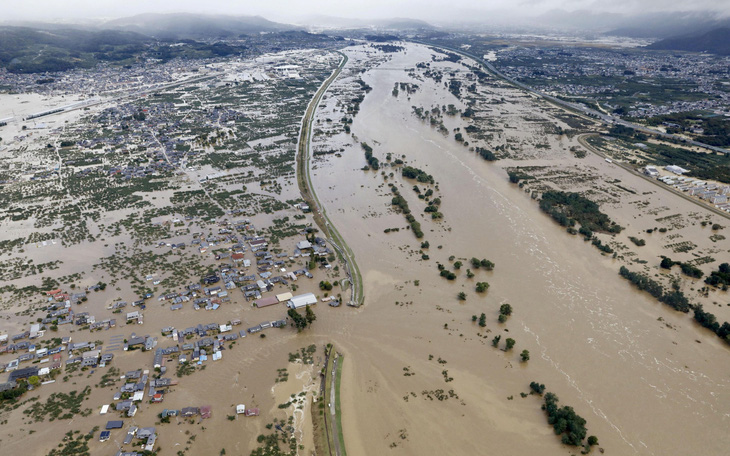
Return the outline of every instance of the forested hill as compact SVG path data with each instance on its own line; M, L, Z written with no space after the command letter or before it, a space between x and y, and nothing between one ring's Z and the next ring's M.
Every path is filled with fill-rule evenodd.
M73 29L42 30L25 27L0 27L0 65L12 72L25 73L33 73L51 71L63 71L78 67L88 67L100 60L124 60L130 58L144 49L144 44L151 40L147 37L137 33L112 30L88 31Z
M162 62L177 58L188 59L203 59L229 56L233 55L247 57L290 49L329 47L342 38L310 33L302 30L278 30L280 25L258 17L247 26L242 18L233 21L236 26L224 33L219 27L203 22L199 28L189 24L179 24L173 37L152 36L151 33L167 27L162 21L157 29L141 33L124 28L143 28L141 24L146 23L149 17L116 22L118 29L83 29L52 24L28 26L0 26L0 68L5 68L12 73L40 73L66 71L77 68L90 68L101 62L108 62L118 65L130 65L147 61ZM221 39L220 34L232 34L228 39ZM273 30L262 34L261 27ZM238 34L247 30L251 34ZM217 24L226 24L224 20ZM197 39L189 38L196 35Z
M702 33L670 38L658 41L648 46L649 49L664 50L674 50L698 52L704 52L722 55L730 55L730 27L721 27Z

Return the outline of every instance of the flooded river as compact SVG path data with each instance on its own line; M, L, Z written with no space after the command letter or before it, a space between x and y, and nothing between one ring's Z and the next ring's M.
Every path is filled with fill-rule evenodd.
M730 439L727 429L730 422L730 353L725 345L688 324L686 316L673 313L647 295L636 291L617 274L618 262L575 239L540 212L535 201L509 182L505 170L486 161L412 115L412 106L460 104L440 83L412 80L404 70L431 59L432 50L411 44L406 51L394 54L392 60L364 73L361 78L374 89L364 99L350 129L359 141L368 142L383 163L387 151L434 175L442 201L443 222L436 224L422 215L424 204L411 189L415 182L404 180L397 169L387 183L379 172L360 170L365 163L362 149L352 146L341 157L318 161L312 174L316 191L333 221L354 252L363 273L366 303L356 314L337 323L333 340L345 353L342 389L344 433L349 455L388 454L577 454L579 450L562 446L545 419L538 396L521 397L532 380L541 383L587 420L588 435L596 435L608 455L726 454ZM430 259L421 261L420 243L409 229L403 215L391 211L388 183L396 183L422 225ZM486 258L496 263L495 271L474 270L475 278L467 279L465 270L471 257ZM451 254L465 263L453 282L438 276L437 261L451 269ZM416 82L422 88L409 98L390 94L397 82ZM497 334L517 341L513 351L492 348L491 340ZM515 310L506 324L496 322L501 303L510 303ZM491 283L488 292L480 295L473 290L477 280ZM470 317L485 312L488 326L481 329ZM519 353L526 348L532 356L528 363L520 362ZM447 119L449 130L461 125L459 117ZM333 116L326 106L317 116ZM468 296L464 302L456 299L461 290ZM399 232L384 233L385 228L401 227ZM447 398L436 399L441 388Z

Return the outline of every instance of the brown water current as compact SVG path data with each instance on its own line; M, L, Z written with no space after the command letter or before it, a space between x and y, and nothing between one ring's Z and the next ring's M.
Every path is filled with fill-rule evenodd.
M397 183L430 243L430 261L421 261L420 243L406 227L404 216L389 209L392 195L379 172L359 170L364 165L363 150L352 146L341 158L318 162L312 173L315 188L330 217L356 255L364 279L365 306L339 323L332 340L346 354L342 386L343 425L348 455L401 454L577 454L579 449L562 446L540 409L541 399L535 396L519 397L536 380L587 420L588 435L596 435L607 454L639 455L726 454L730 439L730 353L727 346L687 323L686 315L674 313L645 294L636 291L617 274L618 263L572 237L540 212L535 201L508 182L505 170L482 159L412 115L412 105L458 103L440 83L416 81L423 89L409 99L390 95L395 83L412 81L403 69L431 60L432 50L410 44L406 53L396 53L384 70L369 70L360 77L373 88L362 103L351 127L358 141L369 142L382 162L386 153L405 154L409 163L433 175L438 184L444 221L438 224L421 215L424 206L398 171L387 181ZM447 265L450 254L465 262L453 283L438 276L437 261ZM474 279L465 278L470 257L486 258L496 263L494 271L475 270ZM496 334L516 339L516 347L508 353L492 347L490 341ZM515 312L504 326L497 322L499 305L509 301ZM423 391L452 390L457 397L431 401ZM473 291L476 281L487 281L492 285L484 296ZM483 312L487 314L487 329L479 328L470 318ZM531 361L521 364L518 354L525 348L531 352ZM455 299L460 290L467 294L466 302ZM399 232L384 234L384 228L401 227Z

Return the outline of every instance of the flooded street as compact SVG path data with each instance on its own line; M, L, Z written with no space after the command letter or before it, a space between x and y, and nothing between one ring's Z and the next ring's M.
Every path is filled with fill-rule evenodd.
M498 162L487 162L413 115L413 106L460 104L440 83L412 79L404 70L431 60L432 50L409 44L406 52L393 53L392 60L360 75L371 88L350 128L357 141L340 157L316 161L311 174L315 189L335 225L356 255L364 279L365 305L332 336L335 345L345 353L342 388L344 435L350 455L386 454L387 450L404 454L564 454L580 451L560 444L540 407L543 401L537 396L520 397L532 380L543 384L587 421L588 435L596 435L607 454L724 454L730 442L727 430L730 419L730 354L725 344L688 323L685 315L672 312L647 295L636 291L617 274L619 262L576 240L541 212L535 201L510 182ZM368 142L382 163L387 152L434 176L442 204L443 222L433 222L411 188L416 181L404 179L397 168L362 171L365 160L358 142ZM402 215L390 210L393 182L408 201L426 236L417 240ZM453 282L438 276L437 261L451 270L450 255L465 263ZM474 270L474 279L465 275L471 257L486 258L496 263L494 271ZM416 82L422 89L409 97L391 95L395 83ZM505 325L497 322L500 304L510 303L515 311ZM470 318L483 312L487 315L487 328L481 328ZM489 281L489 292L479 294L473 290L477 281ZM429 260L421 260L420 243L427 239ZM450 131L462 124L458 116L445 120ZM502 351L507 336L517 341L514 350ZM523 364L518 354L527 348L532 358ZM500 350L491 346L491 339L501 334ZM317 117L334 116L325 108ZM456 300L461 291L466 292L466 301ZM395 174L385 182L381 172ZM631 185L633 177L627 174L623 181ZM398 226L398 232L383 231Z

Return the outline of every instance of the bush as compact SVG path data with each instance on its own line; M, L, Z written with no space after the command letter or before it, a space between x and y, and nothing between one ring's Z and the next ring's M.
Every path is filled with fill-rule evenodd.
M516 343L516 341L515 340L511 338L507 338L506 340L506 344L505 351L509 351L513 348Z
M440 276L443 277L444 277L448 280L454 280L458 277L452 272L444 269L440 272Z
M719 267L717 271L710 272L712 274L706 278L705 282L709 285L717 287L722 286L726 289L730 284L730 263L722 263Z
M434 178L430 175L423 171L417 168L408 166L404 166L401 170L403 177L407 178L416 179L418 182L434 184Z
M635 245L640 246L645 246L645 240L630 236L629 238Z
M616 224L605 214L600 211L598 205L594 202L576 193L569 193L558 191L546 191L542 196L540 203L540 209L542 210L563 226L573 226L576 222L580 223L581 227L585 227L589 230L594 231L612 233L619 233L623 228Z
M689 276L693 278L701 278L704 274L701 270L694 266L687 263L680 263L681 270L684 274Z
M563 444L575 446L582 445L582 442L586 435L587 431L585 427L586 420L576 414L572 407L566 406L558 408L559 398L554 394L549 392L544 394L544 402L542 408L547 414L548 423L553 425L554 431L556 435L562 435L561 440Z
M533 392L537 394L542 395L546 388L544 384L540 384L536 382L531 382L530 384L530 388Z

